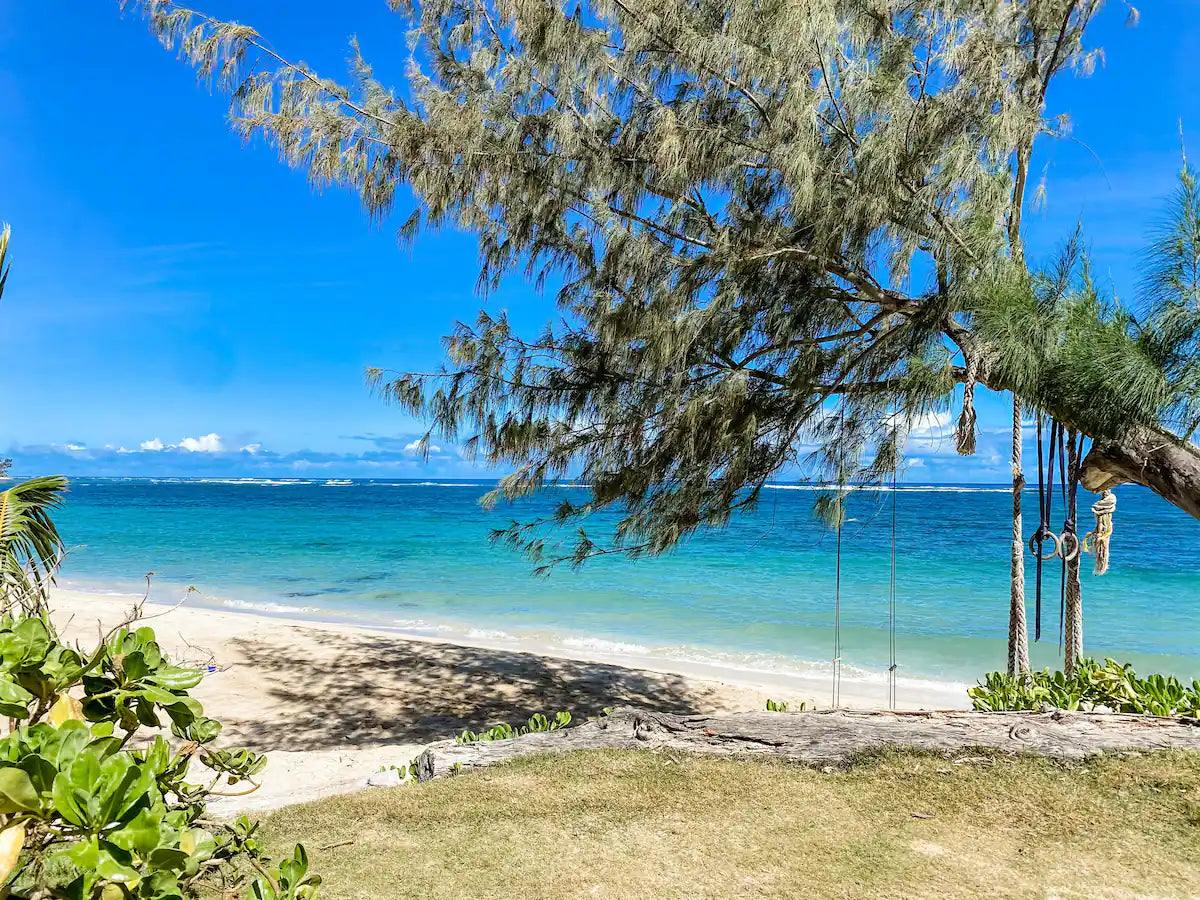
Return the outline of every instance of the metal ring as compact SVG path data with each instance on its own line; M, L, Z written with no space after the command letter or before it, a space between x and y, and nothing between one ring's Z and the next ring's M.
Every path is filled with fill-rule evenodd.
M1077 534L1072 531L1064 531L1062 535L1059 539L1059 544L1057 552L1065 562L1070 562L1076 558L1080 551L1081 542ZM1063 548L1064 545L1063 538L1070 537L1074 544L1072 552L1068 555L1064 553Z
M1051 531L1043 533L1039 532L1035 533L1030 539L1029 546L1031 553L1036 557L1045 561L1060 557L1062 552L1062 546L1060 537ZM1047 556L1043 551L1043 546L1047 537L1054 541L1054 550Z

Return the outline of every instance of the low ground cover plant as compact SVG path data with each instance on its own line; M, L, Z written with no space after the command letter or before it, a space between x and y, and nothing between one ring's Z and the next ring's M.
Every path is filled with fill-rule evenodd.
M990 673L967 692L976 710L991 711L1033 710L1047 706L1058 709L1073 710L1107 709L1114 712L1139 713L1166 716L1200 716L1200 681L1194 679L1188 686L1174 676L1153 675L1139 677L1131 665L1106 659L1103 664L1089 658L1081 660L1071 676L1048 670L1015 676L997 672Z

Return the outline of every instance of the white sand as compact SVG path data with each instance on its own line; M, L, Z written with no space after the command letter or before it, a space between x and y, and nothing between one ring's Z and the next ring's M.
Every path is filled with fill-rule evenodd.
M143 610L171 659L199 665L210 660L218 667L193 692L209 714L225 723L222 742L271 753L259 792L216 802L214 812L273 807L357 789L383 767L408 764L426 743L499 722L519 723L533 713L567 710L580 719L625 702L679 713L763 708L766 698L829 703L829 678L765 675L697 663L677 663L620 654L550 655L529 649L402 636L390 631L186 605L176 608L148 603ZM118 623L136 598L57 589L54 596L55 617L68 639L93 643L100 626ZM952 708L966 705L962 686L902 681L898 688L898 704L906 708ZM885 685L842 679L842 705L875 709L886 704Z

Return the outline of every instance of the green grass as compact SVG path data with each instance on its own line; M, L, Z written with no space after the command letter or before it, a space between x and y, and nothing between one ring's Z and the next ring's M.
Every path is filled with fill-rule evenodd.
M868 897L1192 897L1200 880L1200 755L1175 752L1104 758L1075 764L981 753L941 756L907 753L872 754L842 769L824 771L780 762L611 751L525 757L497 767L422 785L368 791L281 810L266 821L267 835L279 846L302 840L325 879L324 898L591 897L613 898Z

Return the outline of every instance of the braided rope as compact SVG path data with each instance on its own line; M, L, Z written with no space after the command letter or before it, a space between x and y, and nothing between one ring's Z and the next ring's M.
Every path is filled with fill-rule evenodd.
M968 368L967 379L964 384L963 405L955 432L956 440L956 449L959 455L969 456L976 453L976 427L977 417L974 404L974 391L976 383L975 368L973 364Z
M1113 531L1113 518L1116 507L1116 498L1111 490L1105 490L1091 509L1096 518L1096 527L1083 538L1083 550L1094 554L1094 575L1103 575L1108 571L1110 554L1110 542Z
M1022 468L1022 445L1023 437L1021 401L1014 394L1013 403L1012 459L1013 492L1012 496L1013 512L1013 521L1011 555L1011 588L1008 645L1008 671L1010 675L1022 674L1030 670L1028 643L1027 616L1025 601L1025 576L1022 516L1022 494L1025 484Z

